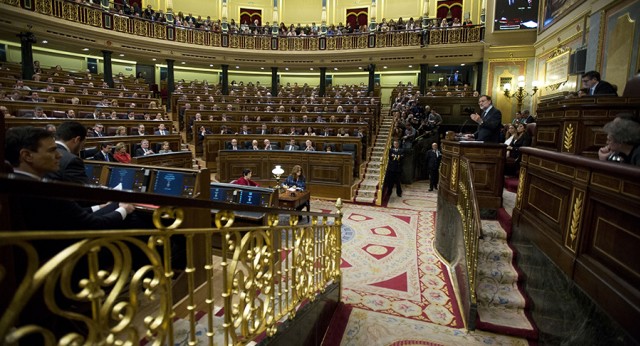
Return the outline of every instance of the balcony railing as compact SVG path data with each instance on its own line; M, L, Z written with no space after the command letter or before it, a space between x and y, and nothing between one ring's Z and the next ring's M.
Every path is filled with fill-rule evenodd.
M264 208L266 226L236 227L234 209L220 210L211 218L211 202L160 196L153 196L157 204L177 206L157 208L152 217L156 229L85 231L19 231L3 228L0 232L0 337L3 344L29 344L35 336L39 344L137 344L174 345L174 318L179 317L189 322L189 344L196 344L196 324L206 326L207 345L231 345L244 344L263 334L273 336L280 321L294 318L301 305L316 298L329 284L340 284L341 228L341 201L336 202L337 214L311 214L310 225L297 225L297 216L291 215L287 225L279 225L283 210ZM149 199L149 195L71 186L16 180L0 176L0 199L3 205L14 196L59 196L70 199L74 195L102 199L124 199L138 203ZM199 228L180 227L188 222L192 225L195 221L210 226ZM72 333L65 328L51 328L55 323L74 327ZM220 248L221 257L212 256L217 244ZM206 313L208 317L197 322L197 313ZM175 289L176 282L182 282L185 289ZM9 217L3 207L2 219Z
M124 15L85 4L79 4L70 0L38 0L32 1L0 0L2 3L73 22L116 32L145 37L202 46L265 51L269 50L280 51L310 51L366 49L396 47L409 47L482 42L484 34L484 25L440 28L432 28L425 30L346 34L334 36L305 36L291 37L266 35L217 33L199 29L176 27L170 24L154 22L141 18Z

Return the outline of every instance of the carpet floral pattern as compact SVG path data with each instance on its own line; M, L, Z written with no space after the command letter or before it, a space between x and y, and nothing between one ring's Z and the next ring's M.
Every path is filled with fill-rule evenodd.
M431 242L433 238L435 214L433 210L420 211L396 208L378 208L360 205L347 204L343 211L343 245L341 266L343 275L343 302L354 307L451 327L461 327L462 323L455 298L450 298L451 285L446 268L434 253ZM334 209L329 202L318 201L313 203L314 209L328 212Z

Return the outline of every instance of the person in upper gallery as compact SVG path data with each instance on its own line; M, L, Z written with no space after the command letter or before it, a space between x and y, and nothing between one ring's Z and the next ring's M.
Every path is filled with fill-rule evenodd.
M85 142L87 133L86 128L78 122L72 121L65 121L57 127L56 135L57 139L55 142L60 156L58 170L47 173L47 178L54 180L84 184L89 184L90 182L85 170L84 162L79 156Z
M124 142L121 142L117 143L115 148L115 152L113 156L116 161L123 163L131 163L131 156L127 151L127 146Z
M480 114L474 113L470 115L471 120L475 121L478 125L478 130L473 134L471 134L464 136L468 139L474 139L480 141L495 143L500 143L500 133L502 126L502 115L500 111L494 107L490 96L486 95L481 95L478 102L483 112Z
M100 146L101 150L96 153L93 157L93 160L112 162L116 161L114 157L112 156L111 152L112 148L112 144L110 143L101 143Z
M136 158L138 156L143 156L156 154L153 150L149 149L149 141L145 139L143 139L140 144L140 147L136 149L135 154Z
M585 88L589 88L588 96L592 96L596 95L598 96L603 95L618 96L616 89L614 86L607 82L602 80L599 72L595 71L588 71L582 75L582 84Z
M432 149L427 152L427 165L430 183L429 191L437 190L438 186L439 176L439 170L440 164L442 157L442 153L438 148L438 144L434 142L432 145Z
M240 185L251 186L259 186L257 183L252 180L251 179L252 175L252 171L249 169L243 169L242 173L242 177L236 179L233 183Z
M624 117L618 117L603 127L603 131L607 134L607 145L599 150L598 155L600 160L625 163L637 166L640 166L640 123L631 119Z

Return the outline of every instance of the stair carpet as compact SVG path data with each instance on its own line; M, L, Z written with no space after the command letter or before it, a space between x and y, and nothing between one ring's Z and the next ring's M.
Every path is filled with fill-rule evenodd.
M531 339L537 339L537 330L527 312L527 300L521 290L520 285L523 278L514 266L514 252L508 243L511 229L511 221L509 212L501 208L499 220L482 220L482 236L479 241L478 252L477 283L476 288L478 308L477 328L483 330L504 334L514 335ZM504 194L513 194L508 192Z
M373 147L370 149L368 162L366 166L365 172L358 186L355 196L354 201L358 203L374 204L376 200L378 188L381 182L379 181L382 162L386 149L387 140L390 133L393 120L391 116L387 115L382 119L382 123L380 127ZM382 114L388 114L389 110L388 107L384 107L381 111Z

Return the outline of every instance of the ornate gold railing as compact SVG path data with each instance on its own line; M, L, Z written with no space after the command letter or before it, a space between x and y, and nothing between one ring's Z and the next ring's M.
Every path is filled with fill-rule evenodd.
M291 37L264 35L224 34L196 29L177 27L163 23L157 23L137 17L121 15L112 11L105 11L98 7L77 3L71 0L38 0L33 1L0 0L0 4L5 4L61 19L127 34L202 46L255 50L309 51L326 50L347 50L358 49L470 43L480 42L484 35L484 26L475 26L431 29L424 31L394 31L370 34L369 33L334 36L319 36Z
M459 283L467 285L468 283L470 303L472 307L477 306L477 299L476 295L478 252L479 240L481 232L481 220L479 208L473 184L473 178L468 158L464 157L460 161L460 167L458 183L458 197L456 206L462 220L464 246L466 258L467 283ZM475 314L472 316L466 316L467 319L475 319ZM473 307L470 311L476 311Z
M297 216L291 215L289 225L279 225L280 214L277 210L266 214L267 226L251 227L234 227L235 216L232 210L220 211L214 217L215 228L180 228L190 210L164 206L153 213L154 230L70 231L0 231L0 280L5 296L0 298L0 306L4 307L0 320L0 339L2 344L26 343L36 336L46 344L138 344L143 340L152 345L174 344L174 317L188 319L189 343L196 344L196 329L205 327L207 344L237 345L248 342L265 332L269 336L275 334L278 321L293 318L302 303L312 300L330 284L340 282L341 228L341 201L337 200L337 214L312 215L310 225L297 225ZM177 314L174 309L172 292L180 276L187 284L187 293L183 300L187 313ZM50 322L54 320L68 321L76 327L70 331L50 327ZM213 251L215 237L221 239L221 258L215 265ZM184 271L174 271L175 260L186 256ZM216 273L222 272L222 284L213 280ZM223 317L215 317L216 308L223 308ZM8 195L3 194L2 203L6 211ZM5 185L11 180L2 180L3 190L11 189ZM199 313L205 313L207 317L197 321Z

